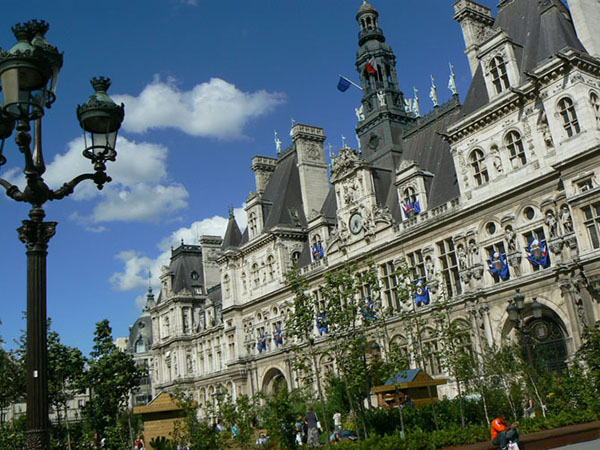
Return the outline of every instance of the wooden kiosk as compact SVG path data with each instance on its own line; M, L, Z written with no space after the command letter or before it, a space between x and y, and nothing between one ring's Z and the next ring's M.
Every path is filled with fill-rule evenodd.
M398 372L395 377L391 378L382 386L373 387L371 392L377 396L377 402L379 407L388 409L398 407L400 403L404 403L407 395L416 406L420 406L439 401L437 390L437 386L448 383L446 379L435 379L425 373L422 369L418 368L404 371ZM431 397L429 396L428 387L431 392Z
M144 438L146 446L151 449L150 443L152 439L162 436L171 440L174 429L175 422L184 417L184 411L177 403L172 395L166 392L162 392L153 399L148 405L135 407L133 412L142 416L142 420L144 425Z

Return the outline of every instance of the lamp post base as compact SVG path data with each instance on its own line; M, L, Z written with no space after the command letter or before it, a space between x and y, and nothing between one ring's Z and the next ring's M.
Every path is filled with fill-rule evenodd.
M26 450L45 450L49 449L49 430L30 430L26 431Z

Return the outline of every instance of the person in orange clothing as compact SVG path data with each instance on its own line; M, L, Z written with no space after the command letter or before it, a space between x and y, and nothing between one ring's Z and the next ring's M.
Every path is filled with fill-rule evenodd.
M509 426L507 425L507 415L503 412L500 416L492 421L491 430L491 434L492 444L500 446L503 450L507 448L507 443L510 442L519 443L519 431L516 422Z

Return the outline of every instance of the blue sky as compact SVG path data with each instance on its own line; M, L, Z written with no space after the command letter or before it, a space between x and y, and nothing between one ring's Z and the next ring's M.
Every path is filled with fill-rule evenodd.
M46 38L64 52L64 64L59 77L57 99L43 121L44 154L48 169L45 180L54 188L92 166L81 155L81 133L74 111L92 92L88 79L97 75L110 76L114 82L108 93L126 104L126 118L117 145L117 163L109 163L108 172L115 180L100 193L91 184L79 186L75 196L46 205L47 219L59 222L56 235L50 242L48 262L48 313L64 342L89 352L95 323L108 317L115 337L128 335L128 328L140 313L141 298L145 295L148 269L158 275L160 266L168 262L169 249L180 242L195 243L200 234L223 234L229 205L234 206L240 223L245 224L242 205L255 183L249 160L255 155L275 156L274 130L278 130L284 146L288 146L291 120L323 127L334 152L342 146L342 134L355 146L355 107L360 104L360 92L353 88L343 94L335 89L339 72L358 82L354 62L359 27L354 18L362 0L256 0L184 1L170 0L40 1L21 0L18 7L6 8L0 18L0 47L7 50L16 42L9 28L16 23L38 17L51 23ZM440 101L450 99L448 62L454 63L461 99L467 92L470 77L461 30L453 18L452 0L372 0L380 15L380 25L396 54L399 83L406 96L412 96L413 87L419 88L422 114L433 108L428 96L431 75L435 76ZM29 208L0 195L0 280L2 287L0 334L8 343L19 336L26 303L25 250L15 231L27 214ZM0 176L20 184L22 160L11 137L3 151L9 162L0 169ZM496 0L485 0L481 2L495 11Z

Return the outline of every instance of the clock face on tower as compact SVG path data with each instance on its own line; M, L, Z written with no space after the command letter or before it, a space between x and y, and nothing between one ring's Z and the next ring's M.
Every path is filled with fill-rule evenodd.
M349 226L350 230L353 234L357 234L361 231L362 227L362 217L360 213L355 213L350 217L349 222Z

